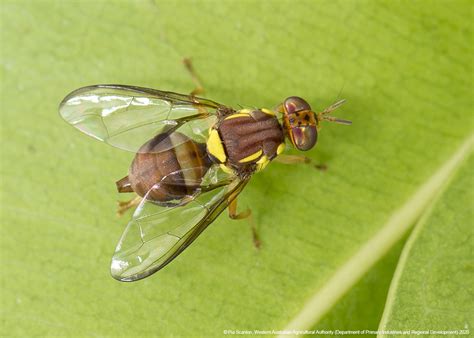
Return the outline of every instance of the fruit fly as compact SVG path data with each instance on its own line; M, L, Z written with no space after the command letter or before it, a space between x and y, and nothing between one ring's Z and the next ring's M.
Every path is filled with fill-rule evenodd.
M236 109L201 97L133 86L106 84L80 88L67 95L60 105L60 115L69 123L86 134L118 148L135 153L128 175L116 182L119 193L134 192L139 196L128 203L122 203L121 213L131 206L137 205L132 217L119 241L111 261L111 275L119 281L135 281L155 273L173 260L185 249L228 207L231 218L244 218L249 215L249 211L237 213L236 199L249 181L253 174L262 170L274 159L281 158L283 163L301 162L296 156L284 158L283 153L286 139L298 150L307 151L316 145L321 122L325 120L350 125L350 121L327 116L330 112L339 107L344 101L340 101L317 114L304 99L294 96L287 98L273 110L267 109Z

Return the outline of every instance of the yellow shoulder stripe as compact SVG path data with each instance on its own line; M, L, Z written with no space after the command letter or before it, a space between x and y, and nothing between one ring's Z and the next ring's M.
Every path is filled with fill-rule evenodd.
M271 110L264 108L263 108L260 110L266 114L273 116L275 116L275 112L274 112Z
M210 132L209 137L207 142L207 146L208 152L216 158L221 162L224 163L226 160L226 156L222 142L217 130L213 128Z
M225 116L225 120L227 120L237 118L243 117L247 117L251 116L249 114L250 110L246 109L245 109L243 110L242 110L237 113L230 115L226 117Z

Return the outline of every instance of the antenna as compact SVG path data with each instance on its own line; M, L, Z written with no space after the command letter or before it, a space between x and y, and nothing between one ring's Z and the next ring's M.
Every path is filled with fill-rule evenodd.
M352 123L351 121L330 116L326 116L329 114L333 111L340 107L341 105L345 103L346 99L342 99L333 104L325 109L323 112L317 114L319 119L337 123L347 125L351 125Z
M347 125L351 125L352 123L352 121L347 120L334 117L326 116L322 116L322 119L328 121L337 123Z

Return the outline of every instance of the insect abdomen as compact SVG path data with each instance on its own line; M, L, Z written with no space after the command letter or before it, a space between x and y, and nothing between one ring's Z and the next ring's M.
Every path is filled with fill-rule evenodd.
M182 199L184 196L192 194L200 185L203 176L205 175L211 164L206 152L205 144L195 142L184 134L177 132L170 134L160 134L147 142L142 146L136 155L129 169L128 181L132 190L142 197L149 192L146 199L162 202ZM124 183L123 180L118 181Z

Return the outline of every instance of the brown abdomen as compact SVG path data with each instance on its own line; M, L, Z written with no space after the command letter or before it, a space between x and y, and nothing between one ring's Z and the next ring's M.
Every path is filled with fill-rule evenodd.
M132 190L142 197L148 192L147 199L157 201L163 202L182 199L184 196L192 194L200 185L203 176L205 175L211 164L207 154L205 144L198 143L181 133L175 132L169 135L165 134L160 134L150 140L142 146L136 155L129 169L128 179Z

